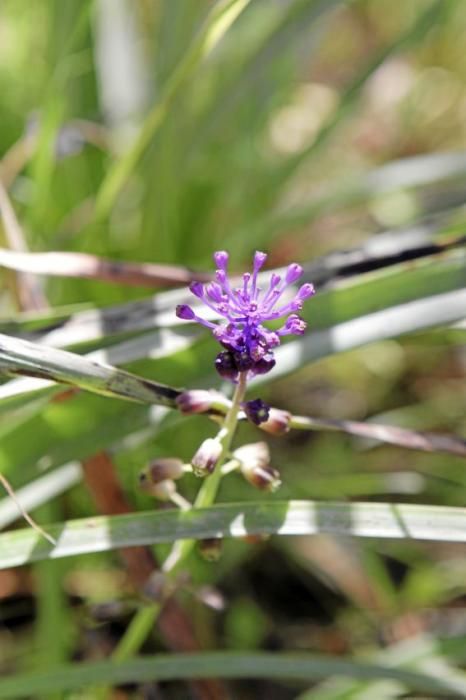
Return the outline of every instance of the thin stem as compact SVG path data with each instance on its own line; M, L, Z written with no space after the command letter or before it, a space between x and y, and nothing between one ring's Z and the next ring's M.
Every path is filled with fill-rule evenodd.
M139 609L132 619L119 643L113 652L112 657L115 661L121 662L129 658L137 653L152 630L155 622L161 610L161 605L158 603L153 603Z
M217 494L222 476L222 470L221 468L229 453L231 444L237 427L239 410L246 391L247 377L247 371L239 374L239 379L228 411L226 415L222 426L221 433L222 451L214 471L211 475L204 480L195 500L193 506L197 508L206 507L210 506L214 501ZM183 540L175 543L163 566L164 573L166 573L176 570L188 556L195 544L195 540Z
M247 372L241 373L229 408L222 425L221 432L222 451L214 472L204 480L193 505L195 507L207 507L214 502L223 474L222 467L227 460L230 452L230 448L237 426L240 407L245 395L247 382ZM161 604L152 604L141 609L136 613L124 635L115 649L112 656L115 660L122 661L134 655L140 648L155 624L162 609ZM170 578L183 563L191 552L195 544L195 540L182 540L175 543L163 566L164 573Z

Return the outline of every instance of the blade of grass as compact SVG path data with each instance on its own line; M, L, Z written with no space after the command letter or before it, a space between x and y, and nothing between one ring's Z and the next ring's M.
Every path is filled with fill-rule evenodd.
M40 275L94 279L123 285L153 287L177 285L187 285L192 281L206 281L211 279L211 275L190 272L187 268L180 266L160 265L149 263L135 263L112 260L85 253L54 251L42 253L15 252L10 250L0 249L0 266L22 272ZM0 209L1 205L2 187L0 182Z
M303 501L269 501L225 504L185 511L140 512L129 515L95 517L48 526L47 530L57 541L57 546L52 546L31 529L19 530L0 534L0 568L19 566L30 562L141 545L148 545L185 539L203 539L215 537L238 537L261 534L294 535L309 535L324 533L362 537L429 540L433 541L466 542L466 509L436 506L374 503L342 503Z
M312 332L301 338L278 348L275 353L277 364L274 370L274 378L285 375L315 360L381 340L400 336L436 326L447 325L463 318L466 306L466 289L418 300L335 325L327 330ZM265 378L257 377L252 380L252 385L258 385L265 382Z
M466 683L462 679L449 680L424 672L406 670L349 659L345 661L339 657L283 653L269 653L208 652L200 654L179 654L150 656L119 663L113 661L73 664L45 672L0 679L0 697L16 697L41 694L54 690L58 691L73 690L88 686L106 683L116 685L133 682L140 683L156 680L174 680L194 678L269 678L296 681L322 680L331 676L342 676L368 680L382 678L394 679L411 690L430 693L434 691L437 697L443 696L466 697Z
M170 108L181 89L186 82L195 72L200 63L210 54L222 37L249 3L250 0L220 0L212 8L202 28L171 75L165 86L164 91L159 100L152 109L130 149L118 160L113 163L97 194L95 207L96 217L99 220L106 217L112 208L117 196L134 169L143 153L169 113Z
M426 296L464 288L464 273L466 262L466 253L463 248L449 251L440 250L437 254L384 267L379 255L374 271L341 280L340 275L347 277L351 272L350 260L354 258L356 251L350 251L343 266L339 263L325 258L310 264L303 281L317 282L318 294L305 314L312 328L327 328L336 323L383 308ZM40 336L41 342L59 347L65 347L106 340L119 334L133 333L182 323L175 317L174 309L178 303L192 303L192 296L181 289L165 292L144 300L117 305L102 309L85 309L60 320L61 312L37 316L37 324L52 325L52 330L46 330ZM26 313L24 322L7 321L0 325L0 330L7 333L26 334L29 340L38 339L35 331L34 318ZM356 256L357 261L367 260L367 250L363 249ZM267 280L272 272L279 274L284 270L277 269L266 272ZM320 290L321 282L330 283L327 288ZM325 272L329 266L334 270L330 276ZM392 257L392 247L387 257ZM377 247L375 242L369 245Z
M466 306L466 290L442 294L392 307L338 324L325 330L311 332L299 340L290 342L276 351L277 365L273 373L273 379L282 376L320 358L383 339L390 338L432 327L449 324L463 319ZM0 334L0 370L11 375L24 375L78 387L102 395L174 407L174 400L180 391L112 367L65 351L50 348ZM46 386L35 381L34 384L23 382L12 387L7 384L0 388L0 397L4 402L4 408L20 394L33 390L43 391ZM271 379L260 377L252 381L254 385ZM365 306L372 303L370 298Z

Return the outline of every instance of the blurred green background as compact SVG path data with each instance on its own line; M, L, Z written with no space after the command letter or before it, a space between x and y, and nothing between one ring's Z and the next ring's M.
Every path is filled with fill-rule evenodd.
M258 0L217 3L201 0L2 0L0 7L0 177L10 195L30 251L86 252L122 261L169 263L209 272L213 250L229 249L234 270L248 269L253 250L267 250L271 268L297 261L306 266L323 256L387 240L442 246L464 235L466 214L466 5L463 0L391 0ZM348 540L321 536L313 538L276 538L260 543L226 542L220 562L210 564L193 554L189 563L192 591L183 593L204 648L306 650L352 657L390 652L401 661L428 648L429 663L462 664L466 661L465 547L435 543ZM440 327L418 334L392 338L313 361L295 361L260 389L263 398L294 413L339 419L372 420L418 430L466 434L464 331ZM0 670L11 674L54 665L63 660L105 658L123 634L137 601L116 554L80 557L0 573ZM125 493L135 509L151 509L154 504L137 490L137 475L148 459L170 454L187 460L210 429L204 419L161 418L140 406L82 394L67 403L24 404L19 411L1 414L0 469L17 489L54 467L87 457L104 448L112 452ZM274 465L281 470L283 485L276 498L394 501L463 506L466 482L463 460L450 455L409 451L331 433L293 433L281 440L270 439ZM416 263L402 262L382 270L329 280L315 298L315 330L398 303L447 291L453 278L447 271L439 283L434 271L451 259L446 254L427 256L424 281L415 287ZM216 351L213 342L203 337L194 344L156 359L146 356L125 365L144 376L177 386L220 386L211 366ZM41 281L48 302L58 316L149 297L154 290L82 279L51 277ZM3 270L0 279L1 331L51 330L53 312L32 313L18 307L18 278ZM300 698L400 698L397 683L327 680ZM34 513L41 523L91 515L97 510L81 482ZM233 685L236 698L296 699L306 686L260 681ZM237 476L224 482L219 500L236 501L276 497L258 494ZM104 328L89 343L68 343L81 353L138 335L139 330L113 338ZM100 620L93 606L115 600L125 603L112 615ZM456 253L454 288L466 282L465 258ZM115 692L114 697L154 697L135 687ZM162 697L185 698L186 687L170 684ZM165 648L156 633L146 641L145 652ZM241 426L239 441L258 440L255 429ZM181 490L192 498L198 483L188 477ZM314 300L305 312L312 331ZM214 610L201 600L203 591L214 600ZM0 229L3 247L11 247L7 233Z

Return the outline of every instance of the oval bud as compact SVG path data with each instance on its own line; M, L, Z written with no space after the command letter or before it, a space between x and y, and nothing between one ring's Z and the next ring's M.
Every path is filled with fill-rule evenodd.
M257 465L251 468L244 465L241 471L243 476L250 484L259 489L269 492L275 492L280 487L281 483L280 475L278 471L269 465L267 466L261 466Z
M193 471L196 476L203 477L213 472L222 452L222 445L217 439L209 438L202 443L192 459L192 463Z
M288 266L285 279L287 285L295 282L301 277L303 273L303 269L298 263L293 263Z
M239 370L234 357L230 351L221 351L217 356L215 363L215 367L220 376L225 379L232 381L236 380L239 374Z
M166 479L178 479L182 477L184 473L182 461L176 458L161 458L153 461L141 472L139 478L142 486L147 481L153 484L158 483Z
M170 501L176 490L176 486L173 480L167 479L154 483L143 473L140 476L140 486L145 492L161 501Z
M187 414L196 414L203 413L220 404L226 409L228 408L229 404L228 400L221 394L213 390L200 390L191 390L181 393L176 399L177 406L182 413Z
M204 286L201 282L195 281L194 281L190 284L189 288L192 293L199 298L202 299L204 294Z
M228 264L229 256L227 252L225 251L218 251L214 253L213 258L216 266L221 270L226 270Z
M186 320L192 320L195 318L195 314L192 308L189 305L183 304L176 307L176 316L181 319Z
M259 428L272 435L284 435L290 431L291 414L287 411L271 407L269 411L268 419L264 422L260 423Z
M268 257L266 253L260 251L256 251L254 256L253 263L253 268L256 273L264 264L267 258Z
M268 465L270 461L270 453L269 448L266 442L260 442L243 445L235 450L234 449L233 456L242 463L248 464L252 466L260 465L261 466Z
M248 420L258 426L268 420L270 408L262 399L258 398L244 403L242 406L245 414Z

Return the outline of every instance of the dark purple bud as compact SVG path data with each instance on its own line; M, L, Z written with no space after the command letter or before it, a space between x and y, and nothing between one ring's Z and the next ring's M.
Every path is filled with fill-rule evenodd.
M254 256L253 268L256 273L264 264L267 258L267 254L257 250Z
M193 281L190 285L189 288L192 293L199 298L202 299L204 294L204 285L200 282Z
M233 354L229 351L224 351L219 353L215 361L215 367L220 376L224 379L232 381L236 381L239 371L234 359Z
M262 375L267 373L272 370L276 363L272 353L269 353L254 363L252 369L255 375Z
M202 443L193 457L191 462L193 469L194 475L201 477L207 476L213 472L220 457L222 452L222 445L217 439L209 438Z
M269 412L270 408L262 399L260 398L246 402L242 406L248 420L256 425L259 425L267 420L269 416Z
M293 263L288 266L285 279L287 284L291 284L300 278L303 273L303 269L298 263Z
M286 411L271 407L269 411L268 419L260 424L260 429L272 435L283 435L289 432L290 428L291 414Z
M248 370L252 368L254 364L254 360L252 359L250 354L248 350L244 349L245 350L238 351L233 353L234 361L238 371L243 372Z
M213 258L216 265L220 270L226 270L228 264L229 256L227 252L225 251L218 251L214 253Z
M192 320L195 318L195 314L192 308L185 304L176 306L176 316L181 319L188 320Z

